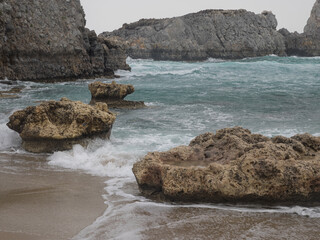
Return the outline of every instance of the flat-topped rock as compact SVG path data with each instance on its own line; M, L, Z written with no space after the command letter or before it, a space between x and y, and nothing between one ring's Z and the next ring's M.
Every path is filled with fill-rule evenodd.
M308 134L297 135L290 138L279 136L270 138L257 134L252 134L249 130L238 127L227 129L223 129L216 132L203 134L197 137L187 146L182 146L172 149L167 152L157 152L149 153L141 160L133 165L133 171L141 191L147 196L161 196L173 201L222 202L256 202L277 203L320 202L320 137L315 137Z
M124 100L125 97L130 94L134 92L134 87L131 85L122 84L118 84L114 81L111 83L104 83L97 81L90 84L89 85L89 89L91 93L92 97L91 103L99 102L103 102L107 103L110 108L127 108L132 109L145 107L145 106L144 102L138 101L128 101Z
M17 111L10 116L7 126L20 134L23 141L23 146L27 151L34 152L51 152L71 149L74 144L85 144L86 140L95 137L109 138L112 126L116 118L115 114L111 113L108 109L107 104L103 103L98 103L93 106L88 105L78 101L73 101L63 98L59 101L50 101L44 102L37 106L28 107L23 110Z
M99 36L113 37L126 42L128 46L127 52L130 57L135 58L163 60L190 61L205 60L209 58L237 59L247 57L252 57L263 56L273 54L283 55L285 52L285 46L283 36L276 31L277 21L274 14L266 11L260 14L256 14L245 10L206 10L189 14L179 17L160 19L142 19L136 22L129 24L125 24L119 29L112 32L105 32Z

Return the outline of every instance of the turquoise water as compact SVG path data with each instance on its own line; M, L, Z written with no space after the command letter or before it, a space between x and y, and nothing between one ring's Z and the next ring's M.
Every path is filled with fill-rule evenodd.
M74 239L107 239L111 236L117 239L127 239L128 234L134 239L149 239L140 237L152 231L169 231L168 239L183 236L173 229L185 229L188 225L197 226L204 220L214 222L208 214L213 214L222 218L226 216L236 219L242 216L249 220L254 219L264 219L278 221L278 226L271 226L257 230L258 237L269 231L277 235L277 230L288 234L317 231L311 227L315 220L319 224L320 208L288 207L265 208L261 207L210 205L195 205L189 206L154 203L140 196L131 169L133 164L150 151L165 151L178 145L187 144L196 136L202 133L227 127L240 126L247 128L254 132L269 136L280 135L290 136L300 133L308 132L320 136L320 58L307 58L267 56L267 57L228 61L213 59L203 62L188 63L184 62L158 62L150 60L127 60L132 68L131 72L119 71L120 78L115 81L125 84L133 84L136 92L125 99L145 101L148 108L137 110L117 110L118 116L113 128L111 141L94 140L87 148L76 146L70 151L55 153L47 157L49 165L82 171L99 176L107 176L110 180L106 182L106 193L104 197L108 206L107 210L94 224L83 231ZM83 80L75 82L48 84L17 82L16 84L25 87L18 99L2 99L0 106L0 152L23 153L19 136L4 125L13 111L35 104L39 101L52 99L57 100L64 97L89 103L91 97L87 85L94 80ZM287 222L302 225L300 229L288 231ZM166 227L156 228L161 222L169 223ZM0 91L11 87L0 83ZM195 221L183 222L187 217L193 217ZM304 216L310 216L313 220L306 220ZM105 83L112 80L100 79ZM209 231L209 227L203 231ZM127 231L122 231L126 227Z

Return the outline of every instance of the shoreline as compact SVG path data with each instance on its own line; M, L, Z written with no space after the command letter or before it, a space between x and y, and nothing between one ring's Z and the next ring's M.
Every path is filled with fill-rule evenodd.
M83 229L93 223L98 217L102 215L106 208L102 195L104 192L104 186L105 179L101 177L97 177L74 171L65 171L58 169L54 170L46 169L46 162L45 157L41 156L12 155L0 153L0 239L7 240L45 240L70 239L76 235ZM7 169L8 164L13 171ZM4 160L6 164L1 164Z

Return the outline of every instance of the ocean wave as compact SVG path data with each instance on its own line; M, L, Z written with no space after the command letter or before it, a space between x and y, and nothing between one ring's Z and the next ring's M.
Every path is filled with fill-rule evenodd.
M183 76L198 73L198 74L201 73L202 67L199 67L190 69L170 70L152 69L150 70L140 71L124 72L123 71L116 73L122 76L127 77L129 76L134 78L135 77L150 77L166 75L171 76Z
M96 149L92 149L83 147L79 145L75 145L72 150L68 151L60 152L56 152L48 157L49 164L75 170L82 170L90 174L98 176L119 177L127 177L132 175L131 166L130 162L136 158L129 153L122 151L117 150L117 147L110 142L107 142L102 146Z
M90 174L98 176L117 177L132 177L133 175L131 169L134 163L150 151L165 151L175 146L180 142L188 142L183 139L189 139L190 137L172 135L152 134L141 135L132 133L130 136L119 138L112 137L111 140L96 139L90 142L88 146L84 147L80 145L75 145L72 150L54 153L48 157L49 164L61 167L77 170L82 170ZM118 131L123 131L127 129L118 128Z
M203 62L214 63L219 63L228 61L228 60L217 58L209 58L205 61Z
M21 145L21 139L18 133L8 128L5 123L1 123L3 124L0 124L0 137L1 135L0 142L0 151L13 150L19 148Z

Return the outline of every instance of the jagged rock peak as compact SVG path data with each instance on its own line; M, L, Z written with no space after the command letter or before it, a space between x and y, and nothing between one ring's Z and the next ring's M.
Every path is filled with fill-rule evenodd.
M307 24L304 29L304 32L308 35L316 36L320 36L320 0L317 0L315 3L311 12L310 18L308 20Z

